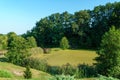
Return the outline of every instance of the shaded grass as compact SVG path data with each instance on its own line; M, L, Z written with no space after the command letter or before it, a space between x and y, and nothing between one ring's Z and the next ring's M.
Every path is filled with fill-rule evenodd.
M75 66L79 64L84 64L93 65L91 64L95 63L94 59L97 55L95 51L89 50L68 50L70 49L66 50L62 50L58 48L53 48L52 47L51 52L50 54L40 54L32 55L32 57L43 59L47 61L49 65L54 66L61 66L67 63L70 63L71 65L75 65Z

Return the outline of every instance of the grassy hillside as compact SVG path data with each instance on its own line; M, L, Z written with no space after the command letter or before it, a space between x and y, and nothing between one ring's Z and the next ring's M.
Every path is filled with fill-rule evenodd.
M8 74L9 72L10 78L9 77L7 78L3 78L5 77L0 78L0 80L18 80L21 79L19 80L24 79L23 75L25 70L25 68L14 65L9 63L4 63L6 62L2 63L4 62L0 62L0 71L6 71ZM52 77L50 75L44 72L35 70L33 69L31 69L33 76L32 75L33 79L34 80L47 80L48 77ZM5 76L7 75L6 73Z
M62 50L58 48L54 48L52 49L51 50L50 54L38 54L40 53L36 54L33 54L32 57L43 59L47 61L49 65L54 66L60 66L64 64L69 63L73 65L83 64L83 63L91 65L96 62L93 60L97 55L95 51L85 50Z

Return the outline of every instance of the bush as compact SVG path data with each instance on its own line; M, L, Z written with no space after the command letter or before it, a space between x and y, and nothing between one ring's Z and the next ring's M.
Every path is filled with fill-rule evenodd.
M0 70L0 77L7 78L12 78L13 76L11 73L5 70Z
M32 68L46 72L47 70L47 66L48 68L47 62L45 60L41 60L37 58L28 58L26 59L24 64L28 64L29 62L29 66Z
M43 49L39 47L34 47L36 48L31 48L29 52L33 55L34 54L42 54L43 53Z
M77 68L79 68L76 70L75 77L78 78L92 77L96 77L97 75L96 76L97 73L94 67L95 66L91 66L84 64L80 65L79 64Z
M100 75L98 79L95 80L120 80L112 77L107 77Z
M62 71L60 67L58 66L48 66L47 72L53 75L57 75L55 74L59 75L62 74Z
M65 75L71 75L71 76L75 74L76 70L76 67L74 67L68 63L67 64L62 66L61 69L62 67L62 73Z
M53 77L48 80L75 80L74 76L66 75L68 76L62 75L57 75Z
M79 65L76 67L77 66L73 66L68 63L67 64L62 66L63 67L55 66L49 66L47 70L47 72L53 75L57 75L55 74L60 75L62 74L67 75L74 76L76 78L84 78L89 77L87 78L92 77L96 77L97 75L95 74L97 74L96 70L94 66L90 66L85 64Z
M46 53L46 54L51 52L51 49L49 48L43 48L43 52Z

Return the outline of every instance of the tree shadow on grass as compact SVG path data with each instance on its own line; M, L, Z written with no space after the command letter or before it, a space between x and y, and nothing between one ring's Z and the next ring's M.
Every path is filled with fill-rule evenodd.
M8 62L7 58L5 57L0 57L0 62Z

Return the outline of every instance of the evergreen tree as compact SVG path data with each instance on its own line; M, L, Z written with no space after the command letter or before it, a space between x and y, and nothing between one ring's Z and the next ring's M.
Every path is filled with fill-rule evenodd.
M25 79L29 79L32 78L32 72L30 71L30 67L28 66L26 66L26 71L24 71L24 77Z

